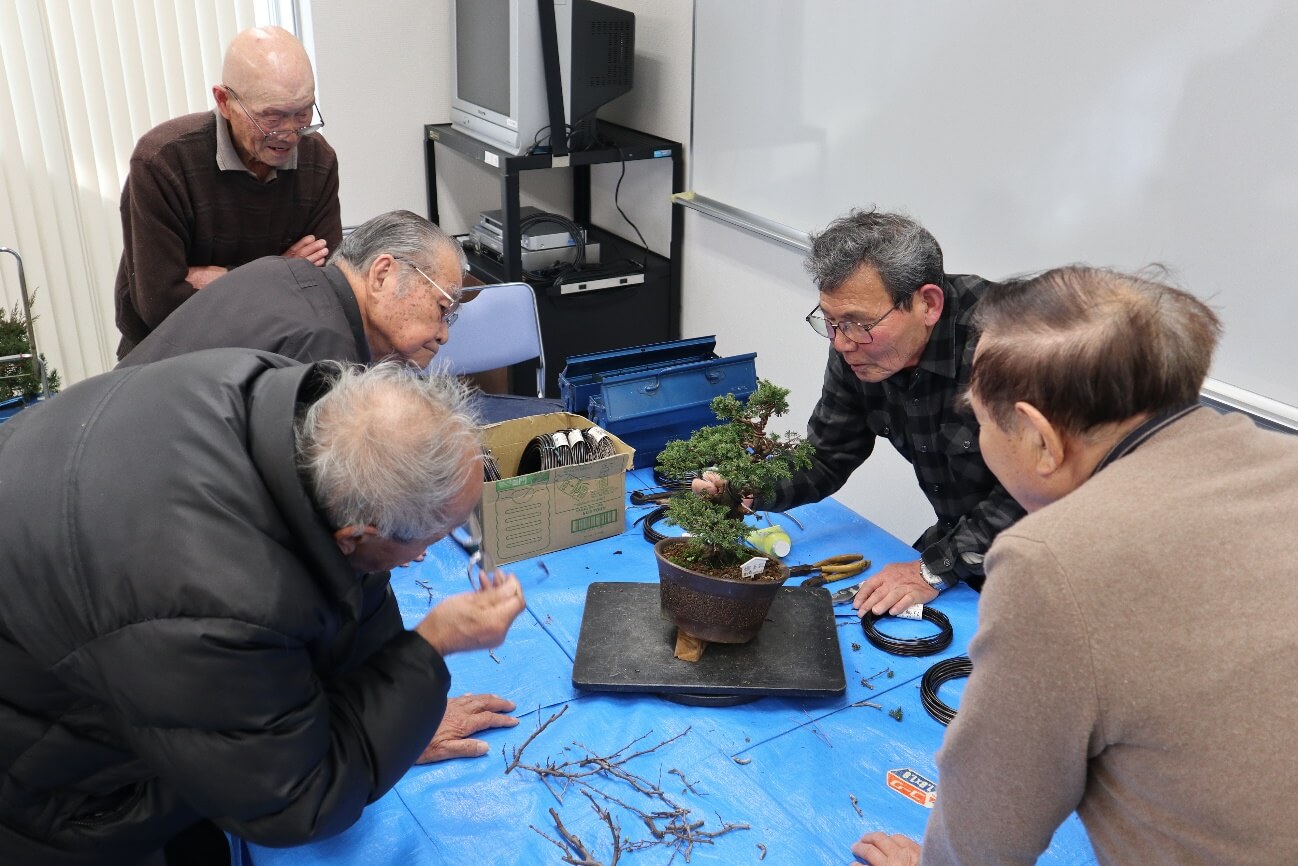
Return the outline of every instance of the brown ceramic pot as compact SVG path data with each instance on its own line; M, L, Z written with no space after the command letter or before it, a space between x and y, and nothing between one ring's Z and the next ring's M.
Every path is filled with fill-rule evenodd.
M656 542L655 549L660 578L660 600L662 616L690 635L712 642L736 644L747 642L757 634L778 591L789 576L788 567L781 564L782 576L779 580L764 579L758 581L726 578L703 574L675 564L663 556L663 548L681 539L669 538Z

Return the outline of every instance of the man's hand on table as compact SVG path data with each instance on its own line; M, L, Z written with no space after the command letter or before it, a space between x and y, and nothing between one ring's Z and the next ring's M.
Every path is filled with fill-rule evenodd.
M863 835L851 848L853 855L858 858L851 866L917 866L920 860L921 846L904 835L890 835L880 832L873 832Z
M525 601L521 586L515 575L496 569L494 573L481 572L477 590L451 596L434 607L416 627L416 631L443 656L456 652L497 647L503 642L510 626L519 613L525 609Z
M195 290L201 290L215 280L228 272L226 268L218 266L197 266L188 268L186 280Z
M511 727L518 724L518 719L506 714L515 709L515 703L495 695L466 695L448 700L445 714L432 740L417 760L418 765L462 757L479 757L487 754L489 750L488 744L482 740L470 738L473 733L492 728Z
M859 616L868 610L880 616L886 613L897 615L915 603L928 603L938 596L938 592L921 577L920 560L888 564L877 573L862 583L852 603Z
M296 242L283 253L283 257L290 258L302 258L319 267L324 265L330 252L325 239L320 239L308 234Z

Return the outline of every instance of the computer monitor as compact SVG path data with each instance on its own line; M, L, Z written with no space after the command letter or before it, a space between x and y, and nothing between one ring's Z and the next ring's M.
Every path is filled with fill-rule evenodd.
M549 147L559 141L578 150L592 139L596 110L631 89L633 77L635 14L590 0L454 0L451 123L464 132L509 153L522 155L536 146ZM540 8L553 8L557 40L557 65L561 79L564 134L552 133L547 93Z

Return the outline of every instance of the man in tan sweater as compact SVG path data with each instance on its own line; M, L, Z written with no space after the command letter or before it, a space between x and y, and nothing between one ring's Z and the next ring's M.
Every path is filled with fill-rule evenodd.
M1030 515L999 535L990 551L978 631L969 648L974 670L938 757L938 797L922 847L904 837L869 832L851 847L859 861L871 864L1032 864L1071 811L1079 812L1101 864L1290 864L1298 862L1298 624L1298 564L1286 549L1298 535L1298 437L1259 430L1243 415L1222 416L1196 403L1221 327L1215 315L1194 296L1139 277L1073 266L989 292L978 307L982 335L969 388L986 463Z

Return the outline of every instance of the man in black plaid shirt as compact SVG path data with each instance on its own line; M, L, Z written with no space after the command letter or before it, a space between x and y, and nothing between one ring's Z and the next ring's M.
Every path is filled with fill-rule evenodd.
M819 304L807 318L809 325L832 341L821 397L808 423L808 437L816 449L812 467L779 486L771 498L752 504L757 509L778 511L833 495L872 452L878 437L886 438L910 464L938 519L913 545L921 554L916 561L889 564L862 584L853 604L856 610L899 613L911 604L931 601L940 591L964 580L976 589L982 587L984 555L996 534L1025 514L985 465L979 451L979 427L971 411L956 404L967 384L977 340L970 323L978 298L995 284L973 275L946 275L939 243L917 222L899 214L854 210L812 237L812 249L805 265L819 288ZM710 473L694 487L702 495L716 495L724 480Z

